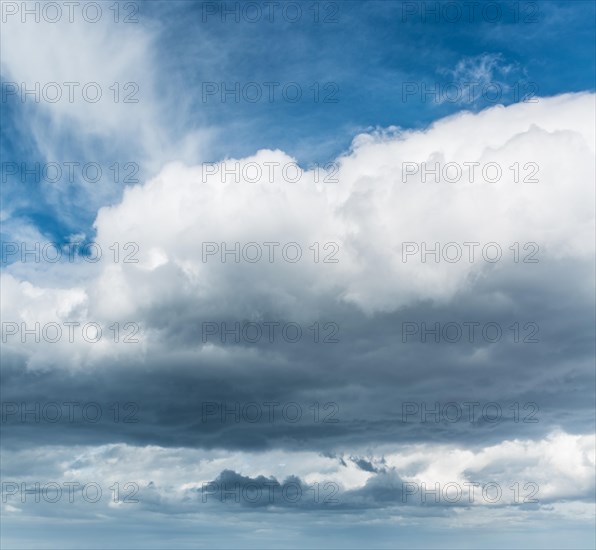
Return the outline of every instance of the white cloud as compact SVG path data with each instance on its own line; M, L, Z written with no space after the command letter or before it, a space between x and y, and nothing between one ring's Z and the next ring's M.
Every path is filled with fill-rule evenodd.
M106 488L117 482L122 485L126 482L136 483L140 490L138 497L142 507L144 497L150 501L159 500L162 513L196 512L203 484L215 480L223 470L232 470L245 477L274 477L280 482L293 474L307 483L335 483L340 489L338 495L340 503L347 504L355 497L350 492L364 489L375 474L358 469L352 461L345 459L345 466L336 459L321 456L313 452L291 452L275 450L258 453L216 450L201 450L152 446L142 447L120 444L96 447L74 447L46 446L33 453L29 451L8 451L4 458L4 479L26 484L77 481L82 484L93 481ZM594 491L595 436L578 436L556 431L544 439L504 441L495 445L475 450L465 450L455 446L429 443L415 445L385 446L368 451L368 457L379 466L396 474L396 485L385 489L397 491L394 498L384 503L388 506L400 506L403 502L400 495L401 483L425 484L430 492L438 482L440 489L439 504L449 505L443 497L444 488L450 483L464 487L464 482L497 483L504 491L497 505L511 505L529 495L529 489L523 489L526 483L535 483L538 489L535 495L539 509L570 500L584 501ZM480 497L480 488L473 501L473 507L494 507L495 503ZM482 518L482 512L468 511L465 523L472 524ZM420 504L419 493L406 499L409 504ZM521 492L515 496L510 488L513 483L520 483ZM379 503L360 501L364 508ZM458 504L466 507L467 493ZM18 469L20 478L13 478ZM28 506L30 514L36 510Z
M127 189L120 204L100 209L95 224L98 242L104 254L101 262L86 267L84 281L73 281L69 264L47 268L65 277L64 286L76 286L88 320L135 321L149 329L159 315L159 325L177 325L177 307L191 308L204 319L226 317L259 320L266 314L293 320L315 320L327 306L347 301L368 314L391 311L423 299L445 304L470 287L478 276L489 282L492 274L540 274L540 280L531 280L533 287L549 281L548 263L563 261L588 266L594 252L594 130L589 113L594 111L594 94L579 94L543 99L538 103L493 108L477 114L463 113L437 122L428 130L389 136L362 135L355 138L353 150L338 159L337 183L323 183L324 174L309 170L295 183L284 181L282 169L295 161L281 151L261 151L248 158L223 160L216 175L204 176L217 168L171 163L147 183ZM479 171L473 184L468 182L465 172L459 182L421 182L419 173L402 182L402 170L405 162L414 163L497 163L502 169L501 182L484 182ZM9 299L3 307L4 319L17 321L61 316L67 291L44 290L47 276L30 270L30 283L47 297L45 305L21 291L19 303ZM419 253L402 262L403 242L458 243L465 254L464 242L477 241L476 261L434 262L432 255L422 264ZM263 255L255 264L230 254L224 264L216 254L203 258L202 242L232 247L257 242ZM533 242L539 244L539 264L515 264L511 244ZM510 165L530 159L539 167L538 183L515 183ZM592 291L592 269L569 270L569 287L589 298ZM138 244L137 263L127 263L110 261L110 246L130 242ZM503 259L495 264L480 260L482 245L494 241L502 247ZM319 242L321 260L336 249L322 250L324 242L338 243L337 263L313 262L312 244ZM283 245L294 241L300 245L303 257L295 263L282 259ZM267 261L267 242L278 241L273 264ZM25 265L6 270L27 278ZM154 333L151 338L152 346L168 346ZM13 290L18 283L5 274L7 285ZM256 183L254 176L257 164L264 172ZM252 259L257 250L248 248L245 253ZM266 166L274 166L270 182ZM231 171L222 183L223 169Z

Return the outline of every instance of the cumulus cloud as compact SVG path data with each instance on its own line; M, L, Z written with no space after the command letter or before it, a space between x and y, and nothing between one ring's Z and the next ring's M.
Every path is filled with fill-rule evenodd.
M576 94L449 117L422 131L382 131L356 136L351 149L324 168L301 168L282 150L261 150L249 157L196 166L171 163L150 180L126 190L121 202L98 210L94 239L104 253L96 264L81 258L45 266L14 262L2 274L3 360L3 398L13 405L69 401L101 403L107 413L114 402L136 406L139 423L114 422L109 412L98 423L58 421L23 422L18 412L3 420L3 442L12 454L7 473L24 464L17 450L32 437L45 448L54 475L63 479L65 470L102 478L101 462L129 477L143 460L142 487L147 509L192 514L201 482L273 483L280 492L288 479L302 486L323 478L341 486L346 502L341 513L375 509L390 517L402 503L401 483L538 482L545 500L534 512L545 518L573 513L564 501L572 499L580 511L593 486L593 405L592 323L593 319L594 147L593 94ZM506 335L498 343L480 339L454 342L403 341L403 322L498 323ZM33 324L97 323L106 330L98 344L78 337L53 343L20 337ZM293 323L303 328L300 340L235 337L223 342L221 323L264 325L269 322ZM300 404L300 420L234 419L249 402L262 407L271 402ZM463 406L464 402L497 403L503 416L496 422L484 415L452 423L443 412L446 402ZM475 260L447 261L443 253L421 260L420 247L478 241ZM540 328L537 345L514 342L510 327L515 322L533 322ZM479 169L471 182L465 163L496 163L502 170L500 181L488 182ZM138 343L114 342L112 325L132 322L139 325ZM338 340L328 343L313 338L313 324L336 323ZM73 465L55 442L76 446L82 437L88 446ZM488 242L499 244L504 255L497 263L484 260L481 247ZM440 168L448 162L465 168L458 182ZM233 409L228 417L205 416L205 405ZM528 159L538 167L537 182L523 182ZM439 163L438 181L422 175L422 163L431 170ZM539 421L525 422L527 403ZM204 322L218 330L205 340ZM404 242L419 248L404 258ZM404 421L404 404L418 412ZM537 254L538 263L523 263L526 254ZM480 510L470 521L489 522ZM206 456L198 471L191 461ZM520 162L520 182L511 167ZM445 516L440 506L427 513ZM430 422L419 412L430 409ZM114 242L121 256L114 262ZM121 261L130 252L135 262ZM33 462L28 471L43 471Z
M341 511L394 508L396 513L410 514L406 507L422 507L429 514L435 514L428 506L499 508L525 504L527 508L544 508L571 500L588 503L594 490L595 442L593 436L575 436L559 432L540 440L509 440L473 451L451 445L421 444L404 446L400 449L378 448L382 455L370 456L371 461L383 464L381 469L369 469L307 452L289 453L277 450L261 453L192 450L184 448L138 447L120 444L95 447L44 446L37 452L17 450L7 453L4 468L5 479L34 488L36 482L43 486L53 482L63 485L68 482L96 483L105 489L118 482L135 484L138 506L129 508L153 509L163 514L233 512L235 508L265 508L290 511L335 509ZM4 503L43 513L49 513L31 498L23 500L13 494ZM99 505L108 513L122 507L104 499ZM501 493L499 498L482 490L487 486L499 486ZM463 490L460 499L454 499L453 487ZM472 482L478 488L469 496L466 490ZM510 488L515 482L522 488L516 492Z
M105 254L94 273L77 292L91 318L139 320L154 345L198 318L262 321L269 315L277 319L314 320L330 308L351 304L367 315L394 312L417 303L447 304L487 279L490 291L512 301L502 279L531 276L532 291L554 284L547 271L556 265L575 266L567 272L578 296L591 297L594 219L593 215L594 129L585 113L594 111L594 95L580 94L543 99L537 104L519 104L452 116L423 131L357 136L351 150L326 169L301 170L292 158L280 151L260 151L251 157L198 166L170 164L151 180L126 190L121 203L100 209L95 224L96 240ZM134 247L133 263L111 261L114 242ZM25 320L26 291L19 306L9 300L5 318ZM524 182L523 160L531 158L532 181ZM67 307L58 301L58 292L52 306L57 313ZM30 280L31 285L43 293L41 280ZM438 180L424 171L439 170ZM424 252L438 246L439 256ZM522 264L528 256L536 264ZM492 162L491 172L482 170Z

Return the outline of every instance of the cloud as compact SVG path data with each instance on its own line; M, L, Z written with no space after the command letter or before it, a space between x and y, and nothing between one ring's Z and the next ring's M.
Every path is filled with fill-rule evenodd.
M229 319L263 321L270 317L303 322L318 319L323 312L350 305L368 315L393 312L425 301L442 306L486 283L486 290L514 303L511 285L531 284L504 280L534 273L532 291L556 284L547 272L557 265L569 267L572 293L590 298L592 273L589 267L593 252L593 181L594 130L585 114L594 108L594 95L580 94L541 99L540 103L491 108L478 114L465 113L439 121L427 130L388 136L371 134L356 137L351 151L340 157L328 172L301 169L284 152L263 150L245 159L229 159L218 164L188 167L177 163L167 165L157 177L126 190L121 203L100 209L94 226L103 256L81 291L90 320L138 320L153 345L185 332L193 321ZM529 157L538 182L514 182L513 164ZM22 303L5 309L7 319L24 320L24 307L39 308L22 293ZM115 264L111 250L116 242L134 248L133 263L124 262L125 250ZM499 182L487 182L481 170L491 162L502 172ZM442 168L448 164L464 169L458 181ZM441 181L422 172L438 167ZM472 183L468 163L478 163ZM43 284L31 276L31 284L42 292ZM437 246L440 258L423 252ZM522 264L530 252L536 264ZM499 261L486 260L496 254L503 254ZM563 154L567 160L563 166L557 159ZM67 274L70 266L56 265ZM64 310L54 301L54 311ZM322 183L333 176L337 182Z
M61 87L62 101L2 98L3 166L1 309L2 544L8 547L42 547L153 548L236 547L343 548L594 547L594 171L595 143L592 56L584 53L594 39L588 11L557 2L541 6L534 24L502 2L503 20L438 22L420 12L405 22L402 3L368 2L305 8L294 23L278 5L275 22L203 16L211 3L139 2L138 24L112 21L113 9L128 10L128 5L101 6L104 16L96 24L81 19L81 11L99 4L75 4L77 23L21 22L17 15L2 23L0 81L50 93ZM302 100L251 101L214 94L205 102L204 85L242 89L270 81L301 86ZM72 482L96 484L104 491L99 502L63 491L58 503L35 483L66 486ZM434 101L423 89L448 82L465 90L459 99ZM64 176L66 162L97 163L104 172L96 182L76 169L73 181ZM31 164L61 164L63 178L32 182ZM55 3L3 2L3 8L56 10ZM81 88L91 81L103 90L100 102L82 101ZM500 104L480 111L493 100L477 94L493 83L501 87ZM509 104L532 89L530 79L540 84L536 101ZM88 249L67 257L69 246L94 241L97 263ZM63 258L55 262L45 257L49 240ZM468 81L476 83L476 96L464 94ZM330 86L340 102L324 101ZM465 497L471 483L476 489L474 503ZM64 99L73 80L75 101ZM340 8L332 24L326 8ZM25 263L14 243L28 250ZM449 498L459 486L464 498Z
M449 117L420 132L384 131L356 136L351 148L324 171L303 168L298 180L295 159L278 150L260 150L250 157L194 167L171 162L156 177L126 190L120 203L98 210L94 237L104 254L97 264L82 258L50 265L14 262L2 274L2 319L20 330L38 323L98 323L105 331L99 343L63 337L57 344L3 333L3 408L3 444L11 457L4 467L8 475L18 472L40 475L39 457L47 458L48 474L66 481L66 472L114 481L142 471L143 512L181 517L196 512L202 482L273 483L277 492L295 481L302 489L320 478L340 485L344 499L340 514L365 513L363 522L400 513L399 521L412 525L422 513L448 522L458 506L403 506L403 483L530 482L539 483L544 503L522 513L548 519L586 513L585 502L593 488L593 360L593 186L594 130L586 113L594 110L593 94L576 94ZM498 242L505 257L494 263L482 259L480 247L475 261L420 260L419 252L403 261L402 243ZM404 163L498 163L504 171L500 182L430 177L424 182L419 170L403 182ZM452 343L417 336L404 342L403 322L428 325L472 322L497 324L504 332L497 343L479 335ZM87 418L48 420L47 402L64 408L65 401L102 408L98 422ZM539 167L538 182L514 182L513 163L531 159ZM114 342L114 322L122 329L129 321L139 324L139 343ZM513 323L539 327L535 345L514 340ZM464 407L477 401L476 417L450 421L445 406ZM514 262L515 242L521 255L537 252L525 242L537 242L539 263ZM45 450L28 464L18 449L30 449L32 441ZM291 323L303 332L295 342L280 330ZM123 416L134 410L135 423L114 420L114 404ZM468 521L491 524L480 505ZM264 331L256 342L241 328L249 324ZM503 503L498 512L504 521L518 511ZM266 323L280 323L272 341L267 337ZM240 506L245 522L256 506ZM271 402L277 403L275 421L266 414ZM265 243L276 242L273 262ZM301 413L298 419L288 417L289 406ZM248 417L255 408L263 413L255 420ZM498 422L485 412L500 410ZM264 170L260 179L252 175L257 166ZM130 252L138 263L121 261ZM300 510L322 510L320 503ZM294 262L297 243L303 256ZM38 406L40 419L31 419Z
M31 436L46 444L57 438L74 443L81 437L98 446L118 441L139 445L239 450L304 449L326 453L349 452L363 445L458 441L464 448L496 444L507 438L545 437L556 429L579 435L593 430L591 387L594 380L592 364L593 242L593 131L584 112L593 109L593 95L583 94L544 99L537 105L519 105L451 117L422 132L360 135L350 151L338 159L337 182L321 183L328 174L305 169L300 180L232 181L249 166L275 166L278 173L293 160L281 151L260 151L252 157L203 166L167 165L160 175L127 191L120 204L99 210L96 241L104 252L101 262L14 263L2 273L3 395L5 402L41 407L48 402L100 403L105 413L98 423L77 421L75 431L65 415L59 422L23 422L18 414L9 416L3 427L5 445L23 446ZM402 261L402 241L499 243L507 256L509 242L539 242L539 263L440 262ZM402 163L427 161L498 162L505 167L501 183L401 180ZM204 258L203 241L234 249L234 243L261 243L279 241L274 262L252 262L216 253ZM475 338L450 343L430 332L424 344L419 327L454 324L477 323ZM540 167L540 183L513 183L508 167L529 150ZM109 405L133 403L138 410L136 423L113 423ZM477 402L475 417L449 420L449 402L465 412L467 402ZM527 322L537 329L537 344L518 342L511 327L517 322L523 339ZM292 263L280 255L284 243L300 243L304 258ZM135 263L113 262L113 243L118 243L122 261L125 243L133 243ZM338 263L313 262L311 245L318 242L320 255L337 252ZM482 327L492 323L503 332L497 343L482 336ZM296 423L278 415L294 402L300 407ZM263 414L250 422L244 413L253 402ZM403 323L415 324L417 334L404 341ZM281 330L291 325L302 332L296 342ZM266 403L277 403L277 418L269 420ZM238 410L223 419L204 410ZM384 466L357 457L364 470ZM490 402L499 406L498 422L490 419ZM241 327L262 330L257 342ZM94 325L103 329L101 341L94 342ZM324 250L325 242L338 243L339 249ZM71 342L67 323L77 323ZM63 336L52 344L56 324ZM563 168L557 160L562 155L570 159ZM134 330L136 343L123 342ZM231 175L227 182L220 179L225 168Z
M188 128L182 133L176 133L188 115L180 100L171 101L176 92L156 68L162 29L149 18L137 14L138 23L114 23L115 11L99 6L100 18L93 22L97 8L86 3L62 8L62 17L53 23L44 16L35 24L31 15L22 23L20 10L40 11L40 5L32 1L16 4L17 15L8 15L2 26L2 107L7 133L3 145L10 169L3 166L4 214L8 219L3 228L6 240L19 239L19 233L37 228L50 237L65 239L69 232L88 229L99 206L119 201L127 182L156 173L166 160L177 159L196 162L206 158L213 131L207 123ZM47 163L60 166L60 175L51 168L46 176L12 176L12 163L34 170L37 165L41 175ZM85 172L82 168L90 164L98 167ZM54 15L51 6L46 13ZM69 9L75 22L69 20Z
M272 511L320 511L333 509L338 512L391 509L398 515L443 514L437 509L470 508L505 508L523 504L522 509L546 509L573 500L588 504L594 489L594 436L575 436L559 432L538 440L507 440L493 446L471 451L450 444L440 445L429 443L403 446L397 449L387 446L376 449L384 455L370 456L373 461L386 464L381 470L363 470L356 464L347 466L338 461L308 452L287 452L276 450L261 453L193 450L185 448L140 447L120 444L91 447L85 446L65 447L57 445L41 447L38 451L13 450L6 453L3 475L6 482L26 483L26 487L45 486L52 481L62 486L68 482L78 482L82 485L94 482L104 489L115 484L134 484L136 504L128 507L133 513L138 508L168 515L234 513L243 508L266 508ZM5 503L33 514L57 513L52 507L40 506L31 496L22 501L19 493L5 496ZM96 511L99 506L107 514L118 513L123 508L104 498L87 511ZM499 485L502 493L498 499L483 488ZM455 485L464 491L459 499L452 498ZM476 489L468 496L469 484L476 484ZM521 488L517 493L510 488L517 483Z
M453 69L447 68L438 69L438 73L444 75L448 80L443 86L441 94L437 101L441 103L447 102L470 106L477 105L481 101L494 104L504 102L506 97L514 102L521 101L536 101L535 97L539 91L536 83L529 83L527 77L517 63L506 63L502 53L484 53L479 55L464 58L458 61Z

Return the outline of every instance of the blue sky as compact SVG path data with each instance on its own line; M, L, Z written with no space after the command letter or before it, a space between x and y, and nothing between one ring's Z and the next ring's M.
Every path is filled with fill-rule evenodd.
M271 2L109 1L96 23L85 20L86 2L74 7L74 21L21 20L21 2L3 2L0 45L1 136L2 450L2 546L9 548L420 548L594 548L595 441L594 306L596 2L590 1L279 1L272 21L266 14ZM104 490L100 501L48 502L43 490L18 495L20 483L96 483ZM416 500L424 487L461 486L502 487L503 499ZM74 101L20 100L19 85L78 82ZM238 502L206 498L205 487L234 487ZM273 486L276 503L250 500L244 492ZM91 82L104 93L96 104L79 95ZM21 251L63 249L60 262ZM131 486L139 502L114 501L114 485L124 495ZM474 418L448 417L473 403ZM303 492L298 504L286 496L290 486ZM338 503L325 501L328 488L337 488ZM423 10L442 9L438 22ZM62 414L57 422L46 415L56 407ZM269 411L251 420L245 410ZM299 407L297 422L283 415ZM421 92L438 88L438 98Z
M469 3L462 2L462 19L452 23L443 18L423 20L422 8L413 14L399 2L341 2L338 12L323 5L320 24L313 24L314 11L306 6L299 22L291 23L278 13L273 23L264 15L259 22L235 21L233 14L223 21L220 12L212 14L202 2L141 2L139 25L156 28L153 65L156 89L167 109L176 109L177 92L184 87L188 113L179 119L165 121L166 127L180 135L209 126L218 132L206 159L197 150L194 161L244 156L263 148L280 148L294 156L303 165L328 162L348 148L355 134L370 128L424 128L437 119L467 109L478 111L497 103L510 104L531 90L544 97L561 93L594 90L595 53L593 49L595 4L588 0L568 2L547 1L521 4L520 19L529 23L513 23L513 2L492 3L503 9L499 24L476 17L470 22L465 19ZM44 189L29 177L28 183L6 193L5 198L22 204L15 215L30 222L51 240L62 241L77 232L89 233L98 206L72 189L66 202L50 203ZM27 130L26 120L37 107L12 96L2 103L3 136L2 156L15 162L39 162L44 156ZM435 102L431 95L423 102L421 88L466 81L465 73L453 74L458 62L468 59L470 66L479 65L484 55L493 60L487 79L503 85L502 97L492 101L481 95L470 102L467 88L460 83L461 101ZM298 82L304 90L304 98L295 104L283 100L278 89L273 101L235 102L232 95L223 104L215 94L202 101L204 82L231 83ZM55 129L55 138L63 142L63 160L86 162L73 133L81 129L69 126ZM93 144L94 156L114 158L109 138L96 137ZM129 143L130 150L118 150L122 162L137 161L138 151ZM314 102L314 91L307 89L316 82L321 86L320 102ZM412 81L415 91L403 99L403 85ZM105 198L116 201L123 189L119 186ZM7 74L2 74L3 82L11 81ZM337 103L322 103L328 97Z

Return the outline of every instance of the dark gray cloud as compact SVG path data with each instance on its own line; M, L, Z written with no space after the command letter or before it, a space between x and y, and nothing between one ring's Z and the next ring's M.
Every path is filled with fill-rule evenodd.
M117 365L81 370L74 374L66 370L28 371L18 356L3 353L2 427L5 446L54 441L100 443L121 442L175 446L240 449L301 448L342 452L350 444L430 441L482 445L512 437L539 437L557 428L577 434L593 430L593 309L582 293L562 282L569 271L589 268L578 263L551 262L526 276L496 273L497 283L480 279L448 306L420 303L395 313L366 316L351 306L334 306L322 321L330 320L339 324L338 343L313 343L305 331L301 342L212 343L231 353L220 357L201 352L201 317L155 312L147 321L170 326L168 334L147 356L123 360ZM458 343L435 342L431 333L424 344L417 333L403 342L402 323L424 323L432 330L434 324L497 323L502 329L501 341L492 343L483 338L479 327L473 343L464 335ZM520 339L524 338L523 324L530 322L538 326L537 343L514 342L513 322L520 323ZM46 419L56 415L47 403L80 402L74 421L70 420L65 406L61 406L62 419L54 424ZM89 403L100 404L102 415L98 423L82 418L81 407ZM505 298L507 308L492 300L496 291ZM40 421L23 409L33 410L40 403ZM98 410L89 404L87 417L93 419ZM118 422L114 421L115 407L119 408ZM170 350L161 351L166 341ZM229 325L237 320L226 318Z

